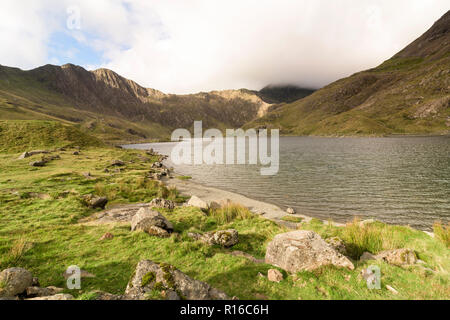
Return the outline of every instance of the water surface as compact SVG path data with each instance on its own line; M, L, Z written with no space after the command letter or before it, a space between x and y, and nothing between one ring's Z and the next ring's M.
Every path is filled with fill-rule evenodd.
M341 222L347 221L356 216L363 218L374 218L388 223L409 225L422 229L429 229L435 221L450 222L450 137L399 137L377 138L338 138L284 137L280 138L280 170L276 176L261 176L259 165L184 165L174 166L178 173L190 176L198 183L239 193L249 197L278 205L283 208L292 207L299 213L323 219L331 219ZM175 143L156 143L126 146L128 148L148 149L152 148L161 153L169 155Z

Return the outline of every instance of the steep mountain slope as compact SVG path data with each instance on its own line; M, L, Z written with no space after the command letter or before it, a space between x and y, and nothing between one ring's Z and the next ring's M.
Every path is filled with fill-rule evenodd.
M450 130L450 10L424 34L399 53L376 68L361 72L333 83L305 98L272 111L265 116L244 126L246 127L259 127L280 128L283 134L292 135L357 135L410 134L448 134Z
M29 71L0 66L0 119L30 119L57 120L78 125L105 140L126 140L133 141L149 138L168 138L174 128L191 128L195 120L203 120L204 127L227 128L240 127L245 123L265 114L270 104L263 101L256 92L242 89L185 95L165 94L157 90L144 88L110 70L101 69L90 72L78 66L69 64L61 67L48 65Z
M290 103L308 96L316 90L303 88L293 85L268 85L259 91L260 97L267 102L274 103Z

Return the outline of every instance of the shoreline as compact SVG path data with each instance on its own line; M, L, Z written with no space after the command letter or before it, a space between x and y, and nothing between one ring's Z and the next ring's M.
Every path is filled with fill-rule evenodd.
M324 220L316 217L308 216L301 214L289 214L278 206L270 203L248 197L238 193L214 187L207 186L191 180L181 180L176 177L183 176L172 170L172 177L160 180L168 187L175 187L182 195L190 197L194 195L207 203L216 202L220 204L230 201L248 208L253 213L265 219L270 220L282 226L295 230L297 229L299 224L302 222L308 222L314 219L320 220L324 223L330 223L336 227L342 227L352 220L343 223L330 220ZM291 222L282 220L283 217L289 217L302 218L301 222ZM434 233L430 231L415 228L408 226L413 229L420 231L434 238ZM389 225L406 226L402 225L385 223ZM376 221L376 219L366 219Z
M328 221L301 214L289 214L278 206L277 205L262 201L247 197L238 193L225 190L214 187L206 186L197 182L189 180L181 180L176 177L182 176L174 171L172 178L165 178L161 181L168 187L175 187L181 194L189 197L194 195L207 203L216 202L220 204L225 203L230 201L248 208L253 213L261 217L272 221L291 229L296 229L299 223L286 221L282 220L282 218L288 216L302 219L302 221L308 222L313 219L317 219L327 223L330 221ZM345 224L332 221L333 226L344 226Z

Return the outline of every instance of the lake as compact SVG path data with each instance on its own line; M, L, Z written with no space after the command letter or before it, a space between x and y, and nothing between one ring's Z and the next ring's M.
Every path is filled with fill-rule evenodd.
M175 166L168 159L167 166L174 166L176 173L193 177L194 182L238 193L249 197L278 205L282 208L293 207L298 213L327 220L331 219L338 222L345 222L355 217L370 218L393 224L410 225L416 228L429 230L435 221L450 222L450 136L436 137L343 138L289 137L280 137L280 165L279 174L272 176L261 176L259 165L181 165ZM153 143L125 146L126 148L147 149L152 148L162 154L170 155L175 143Z

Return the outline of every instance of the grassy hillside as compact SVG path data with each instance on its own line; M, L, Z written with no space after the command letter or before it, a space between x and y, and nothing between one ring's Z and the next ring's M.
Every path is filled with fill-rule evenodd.
M400 53L376 68L361 72L333 83L305 98L272 111L264 117L246 125L246 127L256 127L281 128L282 133L288 135L374 135L397 134L450 134L450 11L434 25L430 30Z
M77 128L73 126L54 121L40 121L36 120L22 121L18 120L12 121L0 121L0 152L20 152L29 151L33 149L39 149L76 146L83 147L104 146L104 144L98 139L81 131Z

